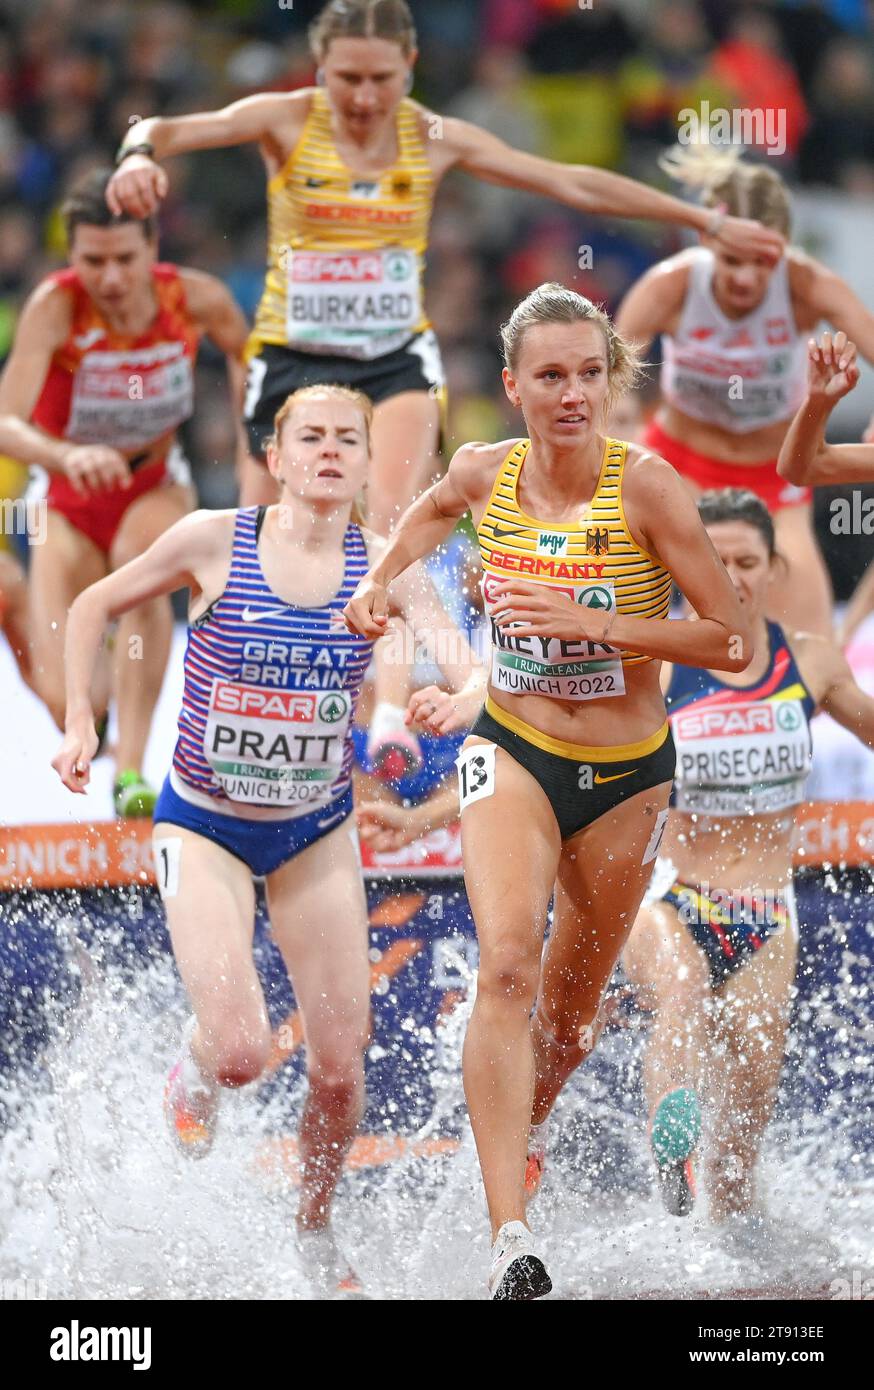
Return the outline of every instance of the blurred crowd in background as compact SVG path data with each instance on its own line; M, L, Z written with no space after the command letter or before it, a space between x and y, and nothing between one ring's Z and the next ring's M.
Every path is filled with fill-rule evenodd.
M785 110L786 152L774 162L792 186L835 186L851 197L874 198L874 4L866 0L544 0L410 0L421 42L413 96L439 111L473 120L517 146L558 160L609 167L666 187L656 157L676 139L678 111L709 99L711 106ZM39 278L65 261L58 206L69 185L95 164L109 164L129 124L142 117L214 108L259 90L294 90L315 80L305 31L323 0L0 0L0 361L7 355L21 305ZM543 279L560 279L614 311L628 285L655 260L680 249L682 233L592 219L533 197L483 185L454 173L438 195L428 267L428 306L443 347L450 392L450 443L518 434L519 424L502 395L496 328L518 299ZM265 249L265 179L258 151L245 147L175 159L167 165L172 187L161 217L161 257L213 272L226 281L250 319L260 293ZM204 506L234 504L232 425L223 368L203 350L197 413L183 435ZM6 463L0 481L0 495L14 495L23 485L23 469ZM841 572L841 554L830 555L838 594L845 594L855 574ZM580 247L591 247L591 268L580 269Z

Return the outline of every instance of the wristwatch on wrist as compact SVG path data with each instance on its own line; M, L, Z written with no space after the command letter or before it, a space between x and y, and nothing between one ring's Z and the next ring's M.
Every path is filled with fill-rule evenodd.
M127 146L122 145L117 154L115 160L115 165L119 166L129 155L138 154L144 155L150 158L154 158L154 146L149 142L141 142Z

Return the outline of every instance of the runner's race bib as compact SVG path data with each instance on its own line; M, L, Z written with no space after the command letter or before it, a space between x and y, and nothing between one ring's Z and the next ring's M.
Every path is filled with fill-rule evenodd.
M109 445L121 449L141 447L176 429L193 412L193 378L191 364L182 344L170 342L132 351L99 351L86 353L75 375L66 437L77 442Z
M789 699L712 706L678 711L670 717L676 746L675 803L678 810L698 814L758 815L781 811L803 800L804 786L811 765L811 739L809 727L801 700Z
M341 772L351 713L351 696L345 691L287 691L214 680L204 738L204 753L215 778L232 801L294 810L295 814L306 814L332 800L332 790Z
M419 258L414 253L399 247L363 252L338 253L294 251L287 254L287 332L289 345L301 349L365 358L380 356L405 344L422 318Z
M531 637L513 638L513 626L499 628L490 614L495 601L494 588L503 580L487 572L482 581L484 603L491 622L492 650L491 682L496 690L513 694L535 694L563 700L580 701L624 695L625 691L624 673L619 652L608 644L601 644L583 639L568 641L559 638ZM615 608L615 593L612 579L581 584L541 586L573 598L581 606L609 612Z

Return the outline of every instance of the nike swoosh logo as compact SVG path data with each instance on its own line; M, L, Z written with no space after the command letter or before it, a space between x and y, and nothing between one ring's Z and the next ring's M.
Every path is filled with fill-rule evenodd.
M250 623L286 615L289 612L291 605L275 609L261 609L255 610L251 609L247 606L241 613L241 620L245 623Z
M633 769L627 772L606 776L602 776L599 771L595 775L594 780L595 784L601 784L620 779L634 774L639 769Z
M325 819L317 821L317 828L326 828L338 822L344 818L346 812L341 812Z
M515 528L505 528L494 525L492 529L494 538L501 539L505 537L509 537L530 534L531 527Z
M81 350L85 350L93 344L105 336L105 330L102 328L95 328L84 334L75 336L73 340L76 347Z

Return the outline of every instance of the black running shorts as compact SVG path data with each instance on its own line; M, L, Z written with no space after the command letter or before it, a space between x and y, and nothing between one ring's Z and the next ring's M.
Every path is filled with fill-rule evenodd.
M347 386L366 393L375 405L403 392L418 391L431 393L439 401L442 416L445 400L445 384L438 342L432 329L416 335L402 347L377 358L363 359L303 352L275 344L262 344L259 351L249 359L243 422L246 429L251 455L263 462L265 457L265 441L273 432L275 415L288 396L298 389L313 385L330 384Z
M592 748L560 743L525 724L489 699L469 732L504 749L536 779L548 797L558 823L561 839L566 840L636 793L673 780L676 758L673 738L667 721L656 734L637 744ZM549 751L545 744L563 748L564 752Z

